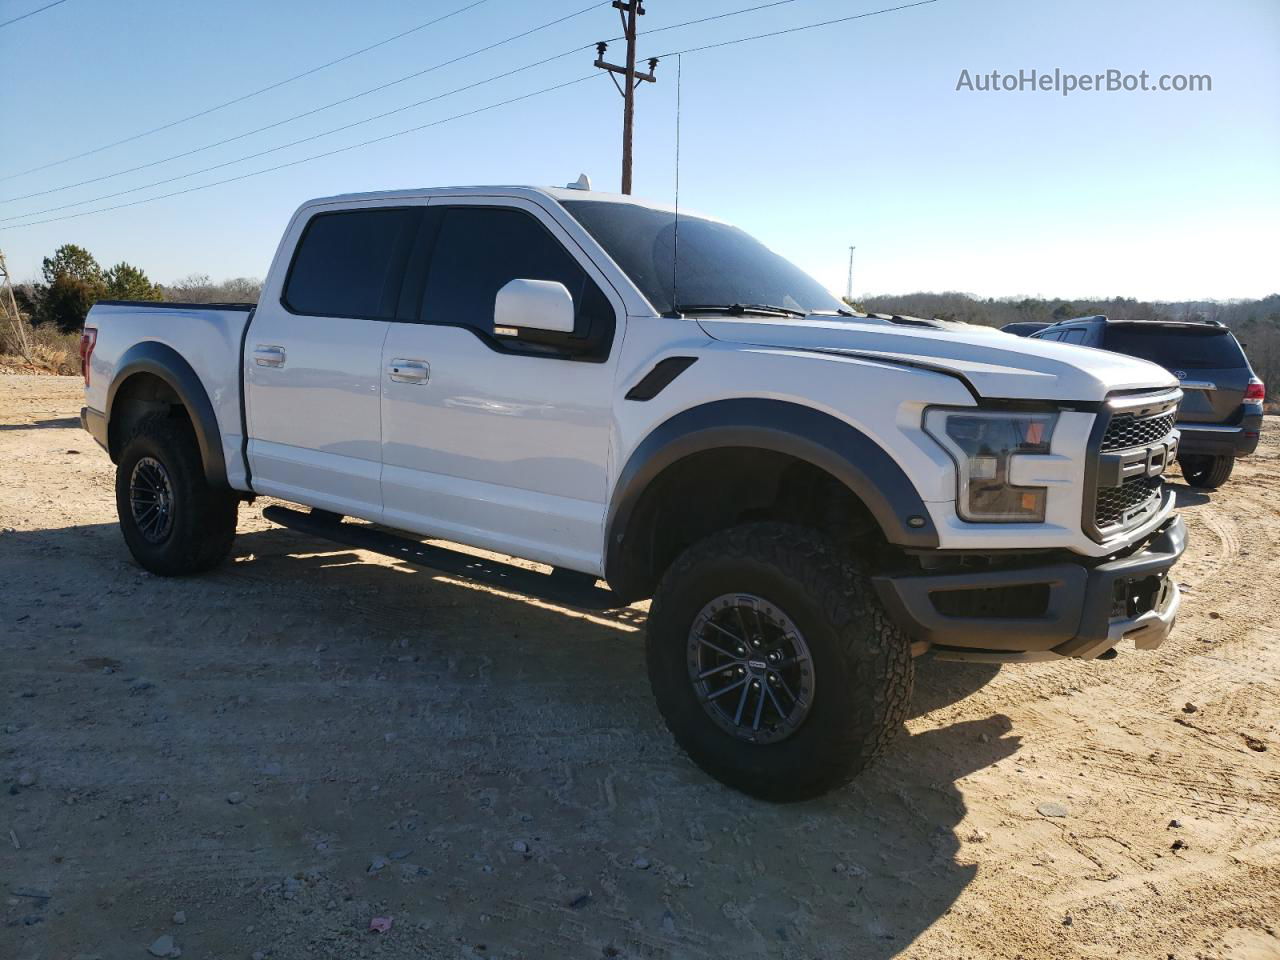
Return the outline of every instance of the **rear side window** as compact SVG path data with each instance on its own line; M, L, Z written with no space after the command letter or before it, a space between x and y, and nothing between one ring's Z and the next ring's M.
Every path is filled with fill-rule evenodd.
M574 337L586 337L593 319L601 316L601 309L612 311L600 290L570 253L532 216L514 209L464 206L444 209L426 283L421 318L422 322L466 326L492 334L496 294L511 279L549 280L563 283L573 298L576 319Z
M300 314L388 320L395 314L405 260L421 217L421 208L359 210L320 214L310 220L298 245L285 288L284 303L292 312Z
M1248 364L1241 348L1231 332L1211 328L1205 331L1155 325L1145 328L1135 324L1109 326L1105 331L1103 345L1105 349L1148 360L1170 369L1228 369L1244 367Z

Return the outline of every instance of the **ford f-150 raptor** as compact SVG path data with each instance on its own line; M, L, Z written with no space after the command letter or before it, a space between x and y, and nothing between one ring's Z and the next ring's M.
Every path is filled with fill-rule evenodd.
M257 305L98 303L84 326L85 426L115 461L118 514L127 546L142 567L165 576L209 570L230 552L240 503L262 494L311 508L267 507L271 519L350 543L443 553L423 538L449 540L551 566L546 583L575 584L616 606L649 598L646 663L658 707L679 744L713 777L758 796L782 800L813 796L850 779L881 751L906 717L917 654L992 661L1111 656L1123 639L1144 650L1162 643L1173 625L1180 594L1168 571L1183 551L1186 533L1160 477L1177 452L1178 380L1143 360L919 318L854 314L803 272L734 226L626 197L577 189L474 187L383 192L308 201L289 222Z

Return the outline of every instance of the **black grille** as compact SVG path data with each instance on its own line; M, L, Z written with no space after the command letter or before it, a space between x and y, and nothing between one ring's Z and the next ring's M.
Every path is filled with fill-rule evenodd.
M1130 413L1116 414L1111 420L1104 435L1101 446L1101 451L1106 452L1126 449L1146 445L1165 438L1174 428L1176 414L1172 412L1163 415L1139 419Z
M1117 487L1103 487L1098 489L1095 510L1095 524L1101 530L1124 523L1125 514L1136 508L1149 504L1159 496L1161 485L1161 477L1132 477Z

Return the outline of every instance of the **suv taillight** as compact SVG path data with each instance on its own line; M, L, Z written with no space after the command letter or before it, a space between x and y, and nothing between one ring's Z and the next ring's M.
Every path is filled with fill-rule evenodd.
M98 331L94 328L83 328L79 351L85 387L90 385L90 366L92 354L95 346Z
M1264 383L1254 376L1250 381L1244 393L1243 402L1246 404L1262 404L1265 399L1266 392Z

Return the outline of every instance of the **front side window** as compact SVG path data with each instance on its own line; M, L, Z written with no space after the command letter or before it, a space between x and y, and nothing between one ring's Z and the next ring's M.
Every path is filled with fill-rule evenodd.
M583 340L601 334L600 327L608 325L613 311L600 289L563 245L532 216L516 209L473 206L462 206L443 209L423 296L420 321L430 323L466 326L492 334L496 293L512 279L559 281L567 288L575 305L575 329L573 335L558 335L565 340Z
M389 320L395 313L405 259L421 218L421 208L357 210L318 214L309 221L300 241L287 279L283 298L286 307L296 314Z
M624 202L565 200L561 203L626 273L660 314L703 307L768 306L796 312L836 312L848 309L808 275L739 228L699 217L681 215L677 228L675 213Z

